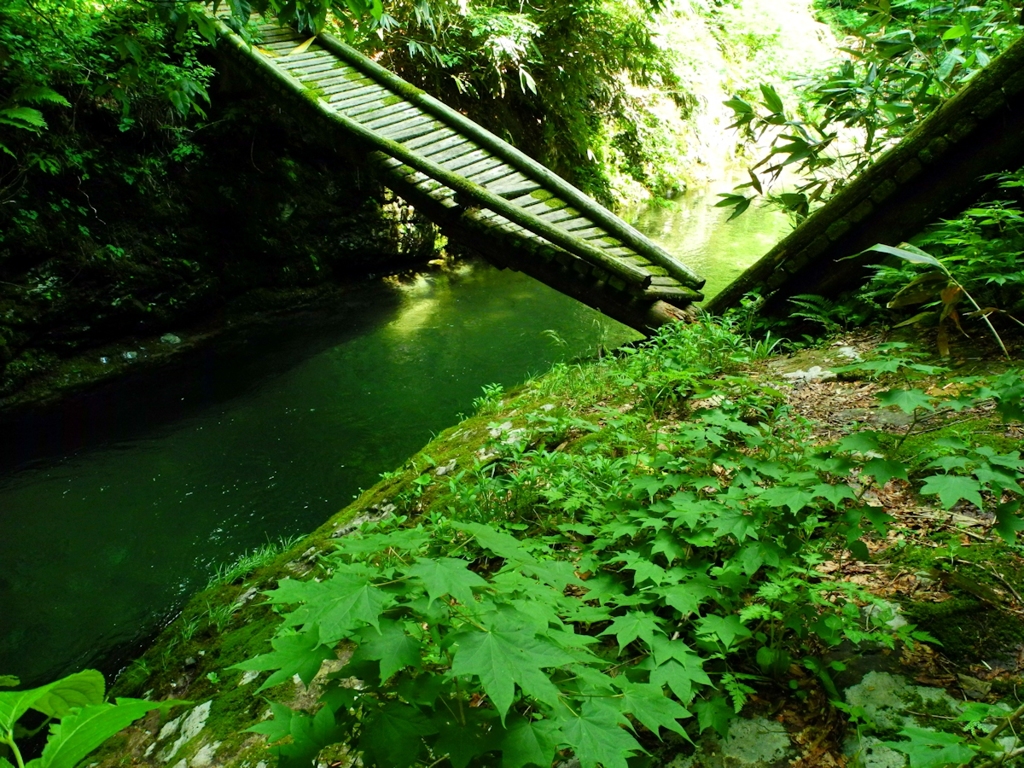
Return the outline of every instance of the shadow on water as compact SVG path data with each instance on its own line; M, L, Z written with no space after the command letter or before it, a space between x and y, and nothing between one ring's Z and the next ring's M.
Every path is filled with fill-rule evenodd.
M202 344L175 357L172 362L136 373L128 372L123 378L69 398L52 407L0 418L0 483L5 474L66 458L98 446L129 442L141 435L157 435L162 428L195 417L209 408L245 394L324 350L364 335L388 321L401 304L401 294L381 284L369 284L347 295L342 306L253 321L221 333L214 344Z
M173 369L132 378L49 412L19 419L1 434L0 449L9 472L0 479L0 673L19 675L27 683L40 682L88 665L116 666L120 654L160 627L220 564L274 539L311 531L385 471L393 469L471 406L483 385L497 381L508 387L562 360L633 339L637 334L516 273L471 265L458 273L421 276L398 287L369 286L358 306L338 315L305 318L230 337Z

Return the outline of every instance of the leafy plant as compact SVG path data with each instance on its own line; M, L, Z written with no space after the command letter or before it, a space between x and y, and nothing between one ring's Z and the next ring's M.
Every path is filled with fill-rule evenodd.
M576 407L524 413L516 441L506 442L502 429L487 464L465 469L433 490L428 516L401 514L365 526L323 557L316 580L283 580L267 595L284 620L269 652L237 665L238 670L269 672L261 691L298 678L316 686L321 708L310 714L274 704L274 718L253 728L268 737L283 765L308 764L326 745L343 743L367 765L402 766L446 760L455 765L547 765L570 752L585 766L623 766L631 757L657 749L669 731L686 740L709 728L722 733L758 687L786 677L794 662L829 680L823 653L844 642L886 644L929 639L909 625L893 630L882 621L883 613L860 610L875 599L855 584L820 578L819 564L847 552L868 559L865 538L884 533L893 520L870 504L865 494L894 478L911 480L947 509L965 499L996 512L999 534L1012 539L1021 524L1019 497L1024 461L976 445L943 448L961 458L935 456L922 477L912 477L897 459L901 446L868 431L853 435L830 447L814 447L806 424L789 410L780 391L736 373L753 354L742 338L710 322L666 329L650 343L594 365ZM1005 417L1018 418L1024 383L1016 371L965 391L961 407L994 399ZM923 416L948 407L923 391L894 388L882 401ZM423 499L398 496L406 514L418 510ZM320 677L323 662L340 656L342 668Z
M944 356L949 356L948 327L945 321L950 320L962 332L957 305L965 298L975 309L968 315L980 317L987 326L1005 356L1009 359L1009 354L1001 337L991 322L990 316L997 313L1003 314L1023 327L1023 323L996 307L982 308L964 286L942 262L921 249L909 244L899 247L878 244L868 249L896 257L906 262L928 266L928 270L913 279L897 292L887 304L890 309L927 303L938 304L936 308L929 308L898 324L897 327L929 320L938 326L937 340L940 352Z
M773 85L761 84L759 93L735 95L725 103L734 111L734 126L749 140L769 140L768 152L749 169L749 181L722 196L720 206L734 208L733 217L744 212L756 196L765 196L800 221L940 105L1021 34L1017 9L1007 2L977 4L962 0L942 4L915 2L864 3L854 26L843 30L853 42L842 49L847 56L833 70L809 77L801 89L803 103L787 106ZM795 172L799 180L784 191L776 191L784 174Z
M108 738L153 710L165 712L184 702L171 700L159 702L122 698L113 704L105 702L105 683L102 675L94 670L85 670L33 689L0 691L0 745L10 750L15 765L0 754L0 768L73 768ZM40 757L25 762L17 741L31 738L48 726L49 733ZM31 711L41 714L45 719L42 724L30 729L22 726L20 720ZM0 687L17 685L17 678L5 678Z

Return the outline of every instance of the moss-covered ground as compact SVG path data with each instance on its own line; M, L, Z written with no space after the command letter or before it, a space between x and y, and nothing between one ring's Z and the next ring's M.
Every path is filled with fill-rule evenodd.
M907 375L911 354L897 375L866 366L832 378L786 379L794 363L753 353L745 338L709 324L688 338L657 342L649 349L629 348L606 360L558 367L512 392L486 391L475 415L445 431L313 533L245 573L237 573L193 597L181 614L116 682L114 695L185 698L195 705L213 701L202 733L171 751L180 723L142 722L110 741L97 757L98 765L181 765L271 765L264 738L246 730L271 714L267 697L313 712L322 676L309 685L286 683L265 694L256 690L263 677L231 667L266 652L280 622L279 609L268 605L264 593L283 579L321 578L337 541L368 521L389 519L392 530L419 522L438 539L460 536L450 521L486 522L501 519L527 537L547 524L540 516L586 506L592 486L530 470L528 455L573 457L614 468L624 461L643 475L659 477L650 450L698 455L701 436L684 428L693 415L713 412L731 393L746 392L748 407L738 415L749 426L788 411L807 423L806 451L820 450L869 430L906 474L890 467L893 477L867 487L853 475L846 482L879 516L863 538L864 555L836 549L814 568L820 579L841 581L891 603L933 641L896 647L904 675L948 689L956 697L1005 702L1022 682L1024 646L1024 560L1021 548L997 536L993 506L1015 496L1011 486L995 499L987 489L981 508L962 498L949 505L922 491L922 478L964 453L969 456L1017 456L1024 432L1019 422L1000 418L984 397L956 410L941 405L961 391L956 371ZM745 713L771 708L789 728L805 759L842 759L842 724L811 667L750 677ZM879 395L902 386L934 398L929 409L881 407ZM820 363L836 367L832 349L800 354L799 371ZM864 333L846 342L870 362L879 337ZM352 649L344 642L335 649L340 661L326 663L321 675L340 667ZM685 747L666 748L648 736L645 744L668 759ZM1006 364L994 363L989 370L972 369L971 376L1003 373ZM726 481L729 471L713 468L707 483ZM697 381L687 372L690 365L712 373ZM802 739L817 728L820 737L801 747ZM345 745L331 753L345 765ZM481 574L494 567L481 560Z

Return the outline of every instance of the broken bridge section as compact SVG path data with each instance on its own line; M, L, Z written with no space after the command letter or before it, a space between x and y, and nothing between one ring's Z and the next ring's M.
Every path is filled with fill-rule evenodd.
M707 310L717 313L738 305L744 294L757 290L766 298L763 310L766 314L786 314L790 297L803 293L831 296L860 286L868 273L868 266L882 258L876 253L861 253L877 243L894 245L913 236L938 219L955 215L974 202L992 180L984 177L1024 167L1024 37L1012 45L899 143L885 154L706 305Z
M516 269L645 333L669 321L687 318L686 307L702 298L703 280L660 247L541 164L329 34L308 38L269 21L258 26L259 45L246 42L219 19L215 19L220 36L248 72L255 71L277 90L300 101L319 125L328 127L333 146L373 168L384 182L436 223L449 238L471 248L498 266Z

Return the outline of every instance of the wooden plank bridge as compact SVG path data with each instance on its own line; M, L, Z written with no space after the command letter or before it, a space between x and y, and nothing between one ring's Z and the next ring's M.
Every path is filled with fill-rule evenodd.
M357 149L356 157L372 166L386 184L434 221L450 239L468 246L498 266L517 269L643 332L685 316L687 305L704 297L699 291L704 281L670 254L557 175L459 113L405 81L328 33L312 39L268 21L258 27L259 44L249 44L216 18L219 34L247 71L255 70L284 93L299 97L334 133L339 150Z

